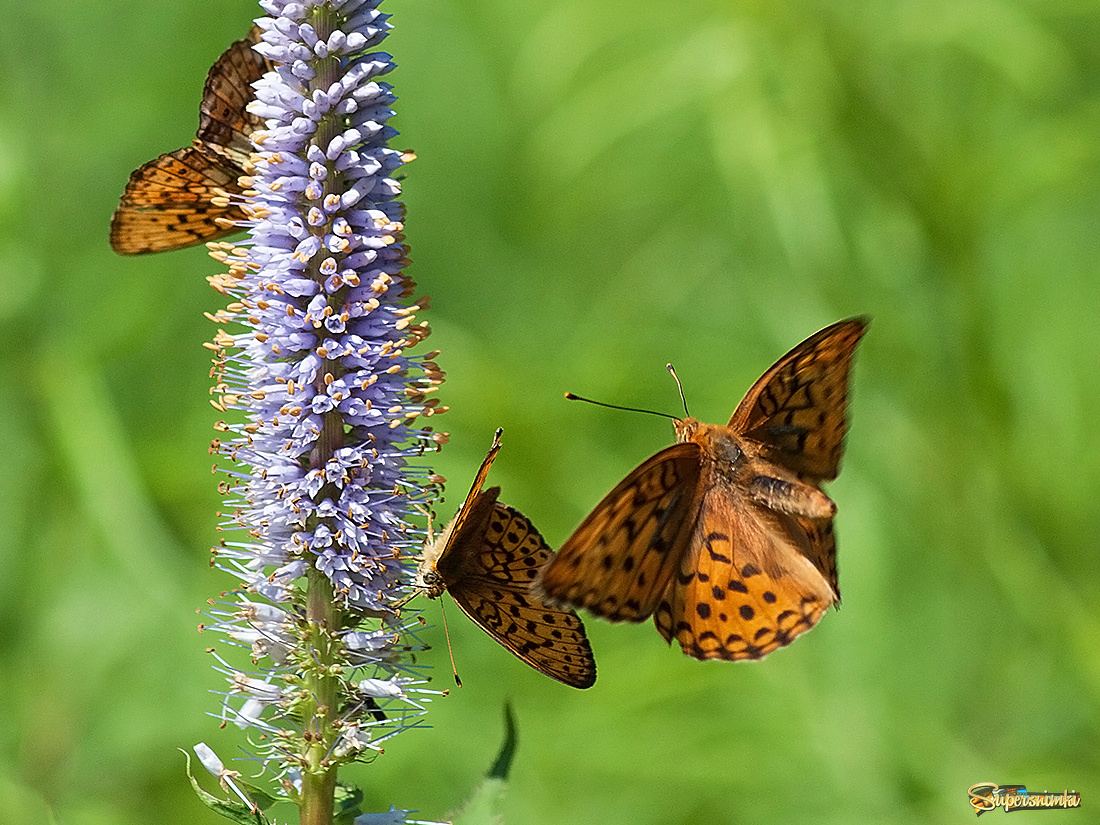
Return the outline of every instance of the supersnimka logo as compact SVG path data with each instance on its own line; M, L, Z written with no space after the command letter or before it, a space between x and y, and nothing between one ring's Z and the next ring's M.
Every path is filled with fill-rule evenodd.
M968 789L969 802L978 817L999 807L1003 808L1006 813L1027 810L1047 810L1076 808L1081 806L1081 795L1074 790L1055 791L1031 792L1023 785L1001 785L986 782L973 785Z

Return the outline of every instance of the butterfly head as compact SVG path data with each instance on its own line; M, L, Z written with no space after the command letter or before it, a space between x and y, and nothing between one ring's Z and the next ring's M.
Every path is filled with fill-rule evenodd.
M437 565L450 542L458 516L457 514L438 536L432 536L429 523L429 535L424 544L413 585L432 599L439 597L446 588L445 580L438 570Z
M426 549L425 556L420 563L414 581L414 587L420 590L430 599L438 598L446 589L445 581L436 568L436 561L434 557L429 556Z
M745 446L737 437L729 427L703 423L691 417L677 419L674 424L678 443L695 443L700 447L704 455L718 464L732 468L742 463L746 452Z

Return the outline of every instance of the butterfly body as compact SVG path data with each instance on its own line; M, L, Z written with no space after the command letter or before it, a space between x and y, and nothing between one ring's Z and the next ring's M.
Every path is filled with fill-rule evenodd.
M675 421L677 443L646 460L617 485L580 525L536 581L535 590L553 602L582 607L612 621L642 621L651 615L665 640L677 639L686 654L702 659L758 659L814 626L839 597L832 519L837 507L819 486L837 475L846 427L847 384L852 354L867 325L862 319L850 319L820 331L784 356L756 382L725 426L706 424L689 417Z
M452 547L463 547L483 541L490 528L490 521L495 515L499 518L509 518L511 508L497 502L500 491L499 486L481 490L451 520L437 538L426 546L422 554L414 584L430 599L439 598L448 588L448 582L452 585L473 581L472 577L491 575L496 565L492 563L479 563L473 553L449 552ZM497 506L503 509L501 513L495 513Z
M474 622L513 654L544 674L572 687L587 688L595 682L595 664L582 622L573 611L549 605L529 589L539 571L554 555L535 526L520 511L498 501L500 487L481 489L488 470L499 448L499 432L463 506L435 540L427 543L413 584L432 599L449 592L457 605Z

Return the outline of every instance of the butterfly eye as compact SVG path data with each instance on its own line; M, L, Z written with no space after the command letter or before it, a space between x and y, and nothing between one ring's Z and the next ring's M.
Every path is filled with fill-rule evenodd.
M439 572L427 563L423 563L417 573L416 577L415 586L422 588L431 599L437 598L443 593L446 588L445 581Z
M719 459L732 465L741 460L744 454L737 441L724 432L714 433L712 446L713 452Z

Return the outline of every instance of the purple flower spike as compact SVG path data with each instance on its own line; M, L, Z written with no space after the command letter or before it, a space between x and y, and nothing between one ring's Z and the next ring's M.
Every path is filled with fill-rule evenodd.
M225 528L244 530L240 541L225 541L217 552L219 566L240 580L234 600L214 608L210 627L250 651L253 668L244 672L219 660L230 681L222 718L264 734L260 754L289 797L304 806L341 764L379 752L382 741L413 725L432 694L403 652L419 647L409 618L397 615L395 591L409 580L406 561L420 552L425 534L409 520L433 495L434 476L417 461L447 440L422 422L445 409L432 396L444 379L432 353L412 357L407 351L428 336L427 325L413 321L427 301L412 302L399 183L391 176L413 155L389 148L392 90L378 79L394 67L388 55L363 51L382 42L390 26L375 0L318 3L265 0L260 5L273 16L256 21L264 34L255 49L277 65L257 83L250 112L266 119L266 129L253 133L255 170L243 204L251 237L240 246L212 245L213 257L229 265L229 273L210 280L232 303L213 319L232 328L220 330L214 342L217 408L229 413L212 448L229 463L224 490L232 510Z

